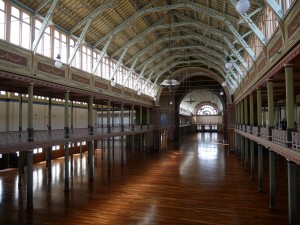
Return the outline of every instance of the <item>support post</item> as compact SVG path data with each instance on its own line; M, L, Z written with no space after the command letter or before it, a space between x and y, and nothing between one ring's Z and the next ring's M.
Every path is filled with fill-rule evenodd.
M124 104L122 101L121 106L121 112L120 119L121 127L121 131L124 132ZM121 164L123 167L124 163L124 135L121 135Z
M22 175L24 171L23 164L23 151L19 151L18 164L18 187L20 188L22 185ZM20 92L19 97L19 131L21 134L22 128L22 117L23 113L22 110L23 106L22 95Z
M288 199L289 221L289 225L296 225L297 223L297 175L298 165L291 161L288 161Z
M64 115L64 122L65 138L68 139L70 138L69 125L69 92L66 92L65 94L65 98ZM65 177L64 188L65 192L68 192L69 190L69 150L68 141L66 141L65 144Z
M49 178L53 177L52 176L52 149L50 145L48 148L47 146L47 158L46 156L47 161L48 177ZM49 98L48 107L48 135L51 136L51 132L52 116L52 102L51 98Z
M287 125L287 147L291 147L292 145L292 133L290 133L294 131L294 121L295 123L294 114L294 95L293 72L293 64L289 64L285 65L285 76L286 96L286 105Z
M263 192L264 186L264 178L263 174L264 176L263 167L263 147L262 145L258 145L258 190L259 192Z
M268 99L268 117L269 121L268 130L268 137L269 141L272 141L272 129L274 129L274 108L273 91L273 81L272 79L268 79L267 83Z
M89 180L92 181L94 177L94 159L93 155L94 151L94 141L88 141L88 156L89 174ZM93 113L93 96L91 96L89 97L88 108L88 125L89 135L92 136L93 134L93 121L92 117Z
M33 151L31 150L29 151L27 151L27 209L33 209Z
M270 150L269 153L269 180L270 204L269 206L271 210L274 210L275 208L276 190L276 157L276 153L275 152Z
M32 209L33 207L33 150L31 150L27 152L27 209ZM32 142L34 141L33 128L33 84L30 84L28 87L28 129L27 127L28 135L28 142Z

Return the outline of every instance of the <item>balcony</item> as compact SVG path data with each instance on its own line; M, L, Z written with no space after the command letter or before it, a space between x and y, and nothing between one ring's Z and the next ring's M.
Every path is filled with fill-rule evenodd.
M153 129L153 125L136 125L134 126L127 125L123 126L114 126L110 127L104 126L97 126L93 128L93 133L91 134L88 128L82 128L70 129L69 137L65 137L65 129L41 130L35 130L33 133L33 142L28 142L28 131L0 132L0 153L4 153L16 151L21 150L27 150L33 147L45 147L52 146L54 143L59 144L64 144L68 142L87 141L117 136L127 135L134 134L151 132Z
M288 131L284 130L272 129L270 134L269 128L262 127L258 127L254 126L252 128L252 134L247 131L247 132L237 129L234 131L238 134L250 139L270 150L274 151L279 154L288 159L300 164L300 132L291 132L291 138L289 141L289 135ZM240 126L235 126L238 127Z

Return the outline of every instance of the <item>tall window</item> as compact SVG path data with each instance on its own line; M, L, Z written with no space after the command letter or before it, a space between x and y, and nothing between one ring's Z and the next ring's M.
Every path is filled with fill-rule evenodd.
M287 12L290 7L291 7L292 3L296 1L297 0L283 0L283 6L284 12Z
M31 36L30 31L30 18L29 14L26 13L13 6L11 8L11 21L10 42L17 45L21 46L25 48L30 49Z
M92 50L89 48L85 46L82 46L82 70L89 72L91 72L92 61L91 59L92 55L91 54Z
M109 76L110 72L110 68L109 63L110 63L108 58L103 58L102 62L103 62L102 78L109 79L111 78Z
M66 63L67 61L67 55L68 57L67 50L67 36L60 32L56 30L54 30L54 51L53 49L54 54L53 57L56 58L58 54L60 54L62 63Z
M5 2L1 0L0 1L0 39L6 39L5 37L6 31L5 33L6 28L5 30L6 24L6 19L5 21L6 13Z
M100 56L100 54L94 51L93 54L93 64L92 71L97 64L97 61ZM100 76L101 76L101 61L100 64L98 66L96 72L95 70L95 75Z
M47 27L39 43L37 50L38 53L48 57L51 57L51 38L50 31L51 31L50 27ZM39 31L42 25L42 22L38 21L40 20L35 20L35 37L37 37L39 33Z
M205 105L201 106L197 112L197 115L217 115L217 111L213 106L209 105Z

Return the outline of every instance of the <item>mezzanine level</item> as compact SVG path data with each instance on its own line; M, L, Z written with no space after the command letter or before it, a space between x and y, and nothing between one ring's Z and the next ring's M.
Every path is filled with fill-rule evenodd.
M235 128L235 133L245 137L273 151L298 164L300 164L300 132L291 132L291 137L289 142L288 131L284 130L272 129L267 128L269 127L264 127L252 126L237 124Z
M125 125L123 126L112 126L94 127L91 131L87 128L82 128L70 129L69 136L70 137L66 137L64 129L42 130L37 130L33 132L33 140L28 140L28 131L22 131L0 132L0 154L14 152L22 150L28 150L32 148L41 147L49 147L55 144L64 144L68 142L88 141L107 138L121 136L132 135L144 133L152 132L154 127L151 125Z

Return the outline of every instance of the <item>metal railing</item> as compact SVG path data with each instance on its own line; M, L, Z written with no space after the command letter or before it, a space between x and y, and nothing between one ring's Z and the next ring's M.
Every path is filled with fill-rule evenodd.
M272 133L271 135L272 139L270 140L275 143L282 146L287 146L288 140L288 132L285 130L272 129ZM254 135L258 135L259 133L261 138L268 140L270 135L269 132L269 128L260 127L260 134L259 132L259 127L255 126L252 126L252 134ZM292 138L292 149L294 149L298 151L300 151L300 132L291 132ZM242 125L236 124L236 129L242 128L244 126ZM247 126L247 132L249 132L249 126Z
M259 134L258 129L258 127L256 126L252 126L252 134L257 135Z
M272 129L272 141L276 143L277 144L282 145L286 145L287 143L287 131L284 130Z
M268 140L269 134L268 135L269 131L268 133L268 128L261 127L260 130L260 137L261 137Z
M248 126L247 124L246 128L246 132L250 134L251 134L251 126Z
M0 132L0 147L4 148L24 144L28 143L28 131L12 131L10 132ZM53 129L51 130L34 130L33 135L33 143L48 143L51 141L61 141L65 140L65 129ZM110 134L115 134L124 132L128 132L145 131L153 129L153 125L125 125L122 130L122 126L114 126L110 127ZM70 129L69 134L69 138L72 139L90 137L90 132L88 128L77 128L75 129ZM109 130L107 126L97 126L93 128L93 135L101 135L108 134L108 130Z
M300 151L300 133L296 132L291 132L292 136L292 148L296 150Z

